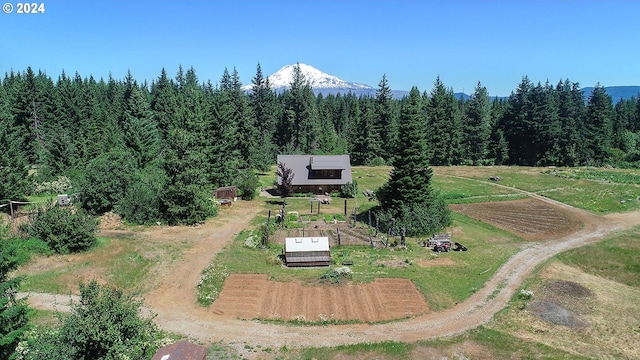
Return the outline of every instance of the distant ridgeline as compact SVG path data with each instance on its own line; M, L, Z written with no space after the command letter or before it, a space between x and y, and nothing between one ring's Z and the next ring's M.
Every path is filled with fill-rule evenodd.
M640 86L612 86L610 87L605 87L606 93L611 97L614 104L621 100L628 100L633 97L639 98L640 90ZM350 93L356 96L366 96L375 97L377 89L372 88L368 89L338 88L321 88L312 90L317 95L322 94L323 96L340 94L345 95ZM391 92L393 99L401 99L409 94L409 91L401 90L392 90ZM584 95L586 101L594 89L594 87L586 87L581 89ZM453 94L459 99L466 100L470 100L470 95L460 92ZM491 99L507 99L509 96L491 96Z
M640 86L612 86L610 87L604 87L607 94L611 97L614 104L621 100L627 100L632 97L639 98L640 90ZM595 87L586 87L581 89L584 94L586 100L593 91Z

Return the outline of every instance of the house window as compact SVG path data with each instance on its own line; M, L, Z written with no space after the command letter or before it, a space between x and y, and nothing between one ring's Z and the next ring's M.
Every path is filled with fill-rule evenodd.
M338 169L337 170L331 169L322 169L320 170L310 170L309 174L309 178L312 179L341 179L341 176L342 170Z

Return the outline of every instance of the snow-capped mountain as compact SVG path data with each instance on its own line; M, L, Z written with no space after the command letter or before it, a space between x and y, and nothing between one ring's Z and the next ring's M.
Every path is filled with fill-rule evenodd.
M321 93L324 95L342 93L340 94L354 93L358 95L363 94L375 93L375 88L365 84L344 81L335 76L327 74L317 69L312 66L300 63L299 66L303 76L316 94ZM282 91L289 88L293 80L294 69L296 65L287 65L268 77L271 88L277 91ZM250 91L253 85L245 85L242 90Z

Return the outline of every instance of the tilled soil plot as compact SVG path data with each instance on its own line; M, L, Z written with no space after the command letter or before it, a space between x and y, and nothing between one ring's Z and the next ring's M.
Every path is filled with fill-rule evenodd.
M536 241L554 239L578 230L582 223L568 212L539 200L530 198L528 199L482 203L449 205L452 210L493 225L513 233L527 240Z
M214 302L210 309L213 313L241 319L252 319L256 318L309 321L348 320L358 320L366 322L375 322L403 318L425 313L429 310L428 305L413 283L407 279L377 278L374 282L366 284L335 286L303 286L298 282L278 282L268 280L267 274L231 274L227 279L218 299Z

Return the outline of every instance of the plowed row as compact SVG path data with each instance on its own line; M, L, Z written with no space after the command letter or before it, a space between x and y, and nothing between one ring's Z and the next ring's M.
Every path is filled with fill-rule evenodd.
M553 239L563 236L579 229L582 224L568 212L536 199L523 199L519 200L481 203L458 205L451 205L451 209L513 233L527 240L534 241Z
M331 286L303 286L298 282L278 282L268 280L267 274L230 274L218 298L209 309L216 314L242 319L252 319L256 318L269 319L316 321L337 320L358 320L368 322L375 322L412 316L428 312L428 305L413 283L407 279L375 279L373 283L335 287Z

